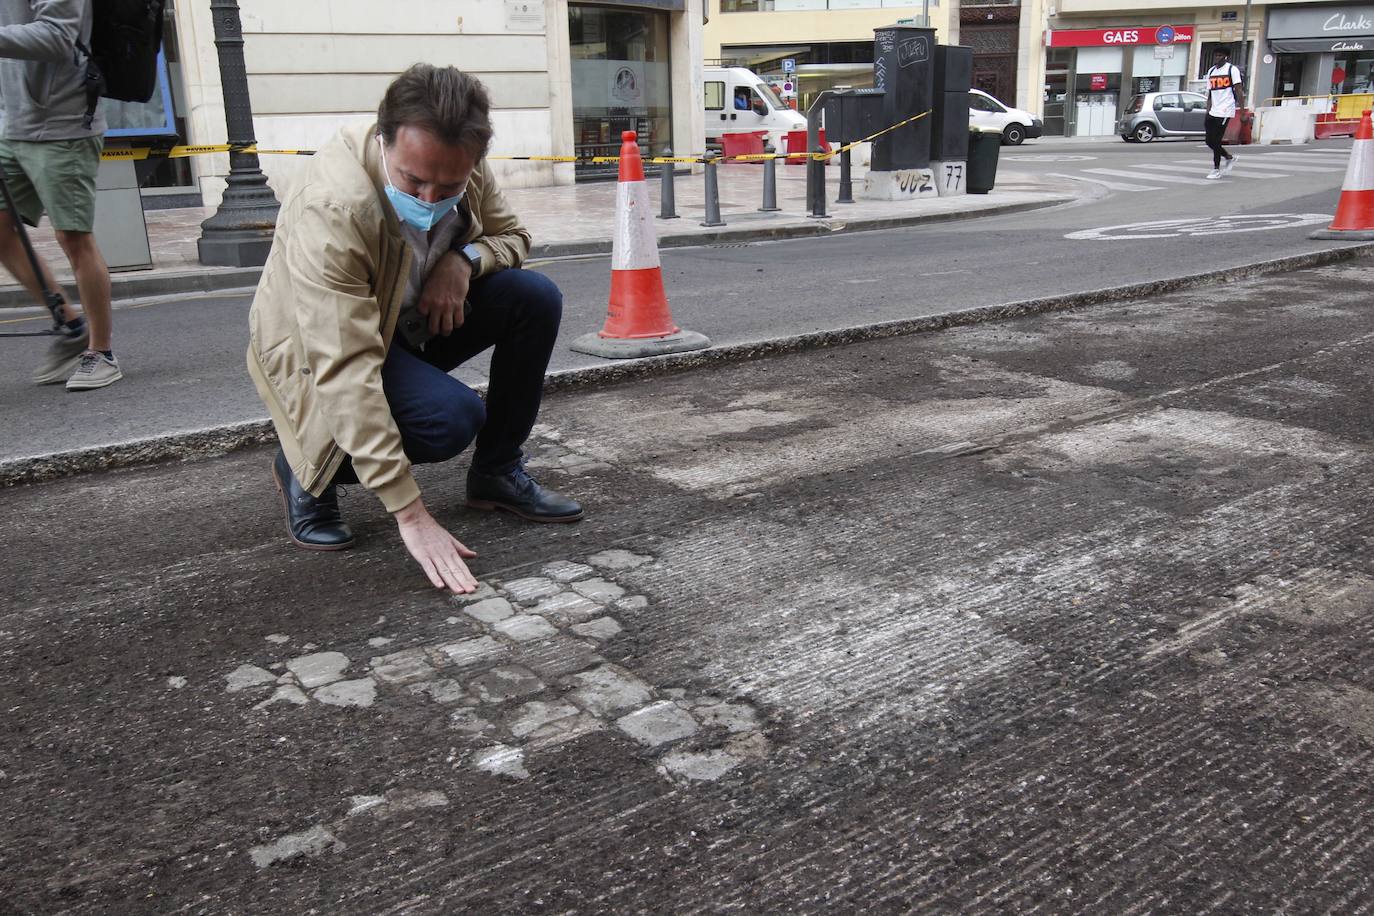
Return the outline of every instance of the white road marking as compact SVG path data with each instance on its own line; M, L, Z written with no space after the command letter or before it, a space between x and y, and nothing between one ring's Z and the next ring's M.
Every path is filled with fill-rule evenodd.
M1196 161L1191 161L1187 164L1183 164L1181 160L1179 164L1174 165L1168 164L1140 164L1137 168L1165 171L1187 172L1194 175L1198 174L1199 168ZM1237 177L1254 179L1288 177L1271 173L1259 174L1245 174L1241 172L1234 172L1223 177L1229 178Z
M1297 165L1285 162L1269 164L1256 160L1260 157L1241 157L1237 164L1236 169L1257 169L1269 171L1281 171L1311 173L1339 173L1345 169L1334 166L1317 166Z
M1066 239L1075 240L1113 241L1173 238L1183 236L1197 237L1300 227L1328 222L1330 217L1325 214L1246 214L1230 216L1169 219L1081 230L1065 235Z
M1180 176L1152 175L1148 176L1150 180L1189 185L1208 186L1212 183L1203 178L1187 178ZM1129 171L1112 169L1097 168L1085 170L1091 173L1138 179L1142 177L1139 173Z
M1057 177L1079 181L1087 181L1102 185L1112 190L1128 192L1137 192L1160 191L1162 187L1117 182L1081 175L1073 175L1061 173L1046 173L1047 177Z

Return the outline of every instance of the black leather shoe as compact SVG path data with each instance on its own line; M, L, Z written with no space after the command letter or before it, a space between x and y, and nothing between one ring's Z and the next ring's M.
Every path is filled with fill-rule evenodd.
M534 522L573 522L583 517L582 507L576 501L538 484L520 465L505 474L494 475L470 471L467 480L467 507L487 511L500 509Z
M318 498L303 489L294 476L283 452L279 450L275 458L272 470L275 483L283 501L290 539L301 548L320 551L334 551L346 549L354 544L354 534L342 520L338 504L336 487L332 485Z

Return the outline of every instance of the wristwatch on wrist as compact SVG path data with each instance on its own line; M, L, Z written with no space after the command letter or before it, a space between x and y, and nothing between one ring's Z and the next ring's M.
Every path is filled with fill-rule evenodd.
M473 244L470 243L463 246L460 250L460 254L467 260L471 267L472 276L476 277L480 274L482 265L482 258L481 251Z

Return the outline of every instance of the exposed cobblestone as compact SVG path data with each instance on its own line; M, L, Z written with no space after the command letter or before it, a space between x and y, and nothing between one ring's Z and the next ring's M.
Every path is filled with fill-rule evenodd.
M464 608L465 613L483 623L492 624L514 615L515 611L510 602L500 597L493 597L470 605Z
M249 689L271 685L276 680L276 676L267 670L250 665L242 665L226 677L226 692L234 693Z
M642 706L651 699L652 694L647 684L619 667L612 665L605 665L576 674L569 680L579 688L568 695L571 700L595 715L607 716Z
M541 577L526 577L505 584L504 590L511 598L515 602L519 604L531 604L541 599L558 593L562 588L560 584L550 579Z
M582 641L561 635L522 645L512 655L512 660L528 667L548 681L596 666L605 660L593 647Z
M520 615L502 620L494 626L493 630L513 640L520 642L527 642L556 635L558 631L556 627L543 617L535 615Z
M370 677L361 679L337 682L315 690L311 695L316 701L332 706L365 708L373 705L376 698L376 682Z
M487 636L466 639L438 647L437 652L447 663L461 668L468 667L498 659L509 652L508 647Z
M532 613L546 617L559 626L585 622L604 613L603 606L574 592L567 591L543 600L532 609Z
M555 561L544 566L541 571L543 575L559 583L567 583L594 575L595 569L589 565L567 561Z
M516 779L526 779L530 776L524 765L524 754L522 750L504 745L498 745L475 753L473 757L474 766L487 772Z
M653 557L640 555L621 549L614 549L598 553L588 558L588 563L599 568L615 571L633 569L651 561Z
M609 639L622 632L622 628L618 622L611 617L601 617L581 624L576 624L571 627L572 632L580 636L601 640Z
M287 660L287 667L305 689L310 690L342 679L351 661L347 656L337 652L321 652Z
M616 722L616 726L632 738L645 746L654 747L691 736L698 730L698 725L691 715L670 701L662 701L619 718Z
M541 701L531 701L518 708L512 715L508 728L514 737L523 738L553 722L579 715L581 710L571 703L564 701L545 702Z
M695 781L716 781L741 764L740 759L722 750L709 750L707 751L676 751L666 754L660 761L659 770L669 777Z
M468 686L483 703L498 704L515 698L541 692L545 686L533 672L521 666L508 665L495 668L471 682Z
M430 663L428 654L424 648L413 648L371 660L372 674L379 680L387 683L404 684L431 679L438 675L436 670Z
M448 704L460 702L467 698L467 695L459 683L451 679L440 679L438 680L411 684L409 688L412 693L427 696L435 702L442 704Z
M270 697L257 704L254 709L261 710L282 703L294 705L308 705L309 697L295 685L279 686Z
M593 601L604 603L612 601L624 595L626 591L618 585L601 578L596 578L573 583L571 588L579 594Z

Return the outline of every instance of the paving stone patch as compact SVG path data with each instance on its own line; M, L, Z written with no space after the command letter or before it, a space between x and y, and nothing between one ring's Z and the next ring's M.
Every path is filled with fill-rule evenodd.
M487 734L494 730L494 725L490 720L483 718L475 709L460 709L451 714L449 720L450 727L454 730L469 736L475 736Z
M342 679L350 661L348 657L338 652L321 652L289 659L286 664L288 669L305 689L310 690Z
M493 630L517 642L526 642L557 635L558 629L551 623L543 617L535 615L520 615L503 620L493 626Z
M276 675L264 669L251 665L242 665L226 676L226 692L234 693L249 689L270 685L276 681Z
M504 590L514 602L521 604L527 604L536 602L541 599L556 594L562 590L562 586L551 579L540 577L529 577L516 580L505 584Z
M493 597L470 605L464 608L465 613L482 623L493 624L514 615L515 610L509 601L500 597Z
M439 647L438 651L448 663L461 668L472 666L497 659L509 652L509 648L488 636L483 636L466 639Z
M587 713L580 713L575 716L554 721L532 732L526 740L526 745L531 751L551 748L601 730L607 727L603 721Z
M441 679L437 680L411 684L409 688L412 693L428 696L432 701L442 704L450 704L463 701L469 697L457 681L450 679Z
M585 622L604 613L603 606L575 592L567 591L543 600L532 609L532 613L546 617L559 626Z
M520 697L540 692L546 687L533 672L521 666L508 665L495 668L471 682L468 687L483 703L498 704Z
M294 685L280 686L269 698L257 704L254 708L260 710L282 703L294 705L308 705L310 699L304 692Z
M618 610L628 612L633 612L642 610L648 607L649 603L647 597L637 595L617 599L612 603L612 607Z
M367 708L373 705L376 699L376 682L370 677L361 679L337 682L315 690L312 694L312 699L330 706Z
M249 852L250 857L257 868L264 868L281 862L285 862L304 857L318 857L327 852L341 852L346 845L339 841L330 830L320 825L304 832L285 836L272 843L254 847Z
M473 763L476 768L494 774L519 779L529 779L529 774L524 765L524 752L520 749L503 745L499 745L474 753Z
M668 777L692 781L715 781L739 766L742 760L722 750L703 751L674 751L665 755L658 765L661 772Z
M594 575L595 569L589 565L565 561L555 561L544 566L541 571L544 576L560 583L567 583Z
M573 625L570 629L578 635L600 640L605 640L613 637L622 632L622 628L617 621L609 617L600 617L585 623Z
M374 677L383 682L397 684L404 684L431 679L437 676L437 671L430 663L428 653L422 648L413 648L371 660L371 670Z
M552 722L577 716L582 711L571 703L564 701L545 702L541 701L530 701L521 706L513 713L508 725L509 730L516 738L523 738L537 731Z
M558 635L551 638L524 644L512 656L512 660L529 668L546 680L551 680L591 668L604 662L604 658L589 643L562 635Z
M617 584L601 578L583 580L572 584L572 589L584 597L594 601L604 603L612 601L625 595L625 590Z
M617 727L644 746L653 747L688 737L696 733L699 727L695 719L674 702L665 700L636 711L616 720Z
M484 582L480 582L477 589L473 592L465 594L456 594L451 596L453 601L460 604L469 604L479 602L494 597L497 593L494 587L489 584Z
M290 642L290 636L283 634L271 634L265 637L266 641L278 645L284 644Z
M606 716L643 706L651 700L652 694L648 684L615 665L603 665L597 668L576 674L569 680L578 687L568 696L571 700L594 715Z
M354 817L365 814L377 818L385 818L418 810L446 807L451 803L445 792L434 790L394 789L381 796L355 796L350 799L351 806L345 817Z

